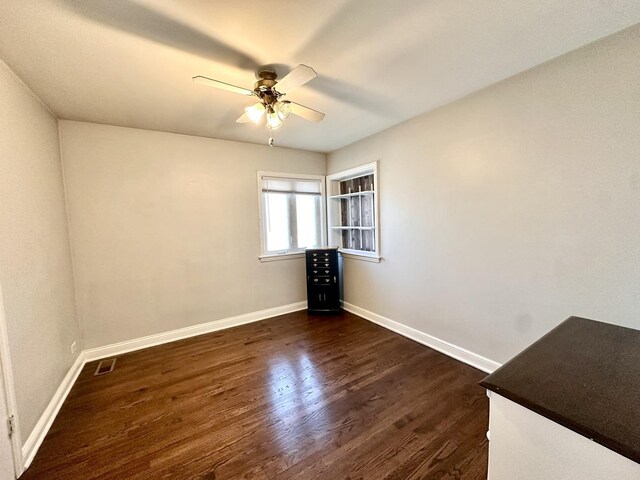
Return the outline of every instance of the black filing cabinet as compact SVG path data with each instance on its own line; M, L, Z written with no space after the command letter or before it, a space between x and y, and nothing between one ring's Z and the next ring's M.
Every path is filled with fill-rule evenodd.
M310 249L306 251L307 292L308 308L309 312L326 312L328 313L340 311L340 303L342 278L342 259L338 252L337 248L329 248L325 249Z

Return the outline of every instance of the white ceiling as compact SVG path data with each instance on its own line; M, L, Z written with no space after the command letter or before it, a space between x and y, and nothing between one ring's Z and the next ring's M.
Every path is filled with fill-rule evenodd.
M234 123L251 98L193 84L190 77L199 74L252 89L256 67L273 63L281 76L300 63L312 66L320 76L286 97L326 113L325 120L317 125L292 116L274 136L278 145L324 152L331 151L459 98L640 21L640 0L215 0L0 0L0 56L59 117L63 118L265 144L268 134L266 127Z

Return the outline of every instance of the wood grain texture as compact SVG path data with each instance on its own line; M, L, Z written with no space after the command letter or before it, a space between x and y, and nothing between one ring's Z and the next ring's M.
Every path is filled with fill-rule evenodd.
M481 372L346 312L333 316L314 316L303 311L119 356L114 372L93 377L97 362L87 363L33 462L21 479L280 479L285 480L302 479L450 479L485 480L487 467L488 398L478 383L484 376Z

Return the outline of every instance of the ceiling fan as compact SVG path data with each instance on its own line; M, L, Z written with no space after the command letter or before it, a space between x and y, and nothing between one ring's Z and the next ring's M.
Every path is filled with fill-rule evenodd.
M318 75L311 67L301 64L280 80L277 80L277 75L274 70L266 68L261 69L258 73L258 80L254 85L253 91L203 76L194 76L192 80L196 83L248 96L255 96L260 100L253 105L246 108L244 113L235 121L238 123L246 123L250 122L259 123L266 117L266 125L269 131L280 128L283 122L291 113L312 122L319 122L324 118L325 114L294 102L281 99L293 90L305 84ZM273 147L273 139L270 135L269 145Z

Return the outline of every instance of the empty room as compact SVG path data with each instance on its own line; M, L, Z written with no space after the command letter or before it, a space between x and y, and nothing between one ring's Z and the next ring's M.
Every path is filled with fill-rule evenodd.
M640 2L636 0L238 0L0 0L0 480L191 480L640 480Z

